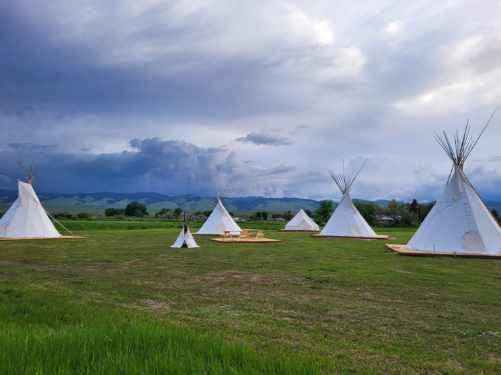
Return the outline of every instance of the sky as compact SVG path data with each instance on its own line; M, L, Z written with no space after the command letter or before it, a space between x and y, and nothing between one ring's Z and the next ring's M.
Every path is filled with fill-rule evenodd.
M34 164L36 189L45 192L157 192L172 195L184 194L237 196L298 197L325 199L340 197L327 171L355 170L365 159L369 160L353 188L353 196L364 199L433 200L441 192L450 170L450 161L434 140L434 132L462 130L469 118L474 134L478 133L495 108L501 106L501 0L466 1L450 0L383 1L271 0L119 0L50 0L1 1L0 25L0 189L15 190L15 180L25 177L22 165ZM465 166L468 176L484 199L501 200L501 110Z

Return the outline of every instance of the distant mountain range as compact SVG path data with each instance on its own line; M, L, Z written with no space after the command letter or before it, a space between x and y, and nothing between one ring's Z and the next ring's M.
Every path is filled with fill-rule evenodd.
M211 210L215 204L215 198L189 195L177 196L171 196L155 193L85 193L71 194L39 193L39 197L46 209L54 213L58 212L75 213L86 212L96 214L102 214L106 208L124 208L130 201L138 201L144 203L151 214L163 209L173 209L180 208L191 212ZM258 211L283 212L288 210L295 211L302 209L314 210L320 205L318 201L308 199L292 198L237 197L223 198L226 209L236 213L242 213ZM17 192L0 190L0 210L6 209L17 197Z
M170 196L157 193L82 193L74 194L40 193L39 196L46 209L54 213L58 212L75 213L85 212L95 214L102 214L106 208L124 208L130 201L140 201L146 205L150 213L155 213L163 208L170 209L180 208L191 212L211 210L215 204L215 198L189 195L177 196ZM222 199L228 210L237 213L245 213L258 211L279 212L291 211L295 212L301 209L315 210L319 206L319 201L309 199L295 198L236 197ZM0 190L0 210L4 210L17 198L17 192L5 190ZM501 213L501 202L487 202L488 208L495 208ZM378 200L371 202L383 207L387 206L389 200Z

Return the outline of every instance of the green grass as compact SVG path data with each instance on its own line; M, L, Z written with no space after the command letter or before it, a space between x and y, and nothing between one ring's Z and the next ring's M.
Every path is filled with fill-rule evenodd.
M268 236L284 240L275 244L216 244L206 237L198 237L200 249L172 250L168 248L177 234L178 228L94 230L92 226L78 233L88 237L80 241L0 242L0 373L244 373L284 373L501 373L501 261L482 259L402 257L384 250L384 242L313 238L304 233L289 233L267 230ZM412 235L412 229L379 229L393 237L392 242L403 243Z
M261 355L240 344L229 343L209 335L195 334L188 330L139 321L124 323L109 322L105 325L83 325L54 329L35 327L28 329L17 326L3 326L0 338L0 374L112 374L116 373L127 374L232 374L262 374L266 373L287 374L309 374L319 372L318 368L311 362L302 362L292 357L281 354L273 356L269 354Z
M66 228L72 231L116 230L126 230L153 229L181 228L182 222L180 221L171 221L151 218L137 219L111 219L67 220L58 220ZM247 228L273 230L278 230L282 228L284 224L277 222L249 222L240 223L240 227ZM189 223L191 229L195 232L203 223L198 222ZM56 226L63 231L65 229L56 223Z

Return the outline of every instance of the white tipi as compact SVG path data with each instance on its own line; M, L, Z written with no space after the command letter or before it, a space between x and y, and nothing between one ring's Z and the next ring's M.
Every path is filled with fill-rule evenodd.
M188 226L184 223L180 233L175 242L171 247L172 248L197 248L199 247L192 235L190 230Z
M31 184L31 178L29 178L28 183L18 181L18 198L12 205L0 220L0 238L11 238L15 239L28 238L38 239L53 238L58 238L62 236L55 228L39 200Z
M408 250L416 252L462 255L472 255L501 256L501 229L496 221L482 201L478 194L464 172L464 165L490 121L490 119L478 137L474 140L470 136L470 129L468 123L462 136L457 133L452 140L444 131L442 136L435 135L437 141L452 161L453 165L450 175L443 193L407 245Z
M218 196L216 205L212 212L202 226L198 231L197 234L202 235L224 235L226 231L232 234L240 234L242 230L236 223L226 209Z
M320 229L313 219L312 220L302 208L285 226L284 231L311 231L313 232L320 231Z
M377 235L362 216L353 203L350 192L352 186L365 164L365 161L357 172L351 175L344 174L336 176L331 172L331 177L342 193L342 198L328 221L318 236L337 237L348 237L370 239L385 239L389 236Z

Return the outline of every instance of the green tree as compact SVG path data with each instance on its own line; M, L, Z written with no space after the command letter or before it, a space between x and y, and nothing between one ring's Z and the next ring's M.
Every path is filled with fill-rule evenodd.
M170 209L162 208L162 209L158 211L155 215L156 218L165 218L169 216L171 212Z
M436 202L431 202L433 203L420 204L419 213L419 220L421 223L428 214L433 207L435 203Z
M398 202L394 199L392 199L392 200L388 202L388 206L387 207L388 213L393 214L398 214L400 210L400 206Z
M91 217L92 216L88 213L86 212L80 212L82 213L78 213L77 216L78 219L90 219Z
M417 216L419 216L419 210L420 206L417 201L416 199L413 199L411 203L409 205L409 211Z
M370 203L356 203L355 205L361 214L364 218L370 225L374 225L376 220L376 207L374 204Z
M314 215L316 219L316 220L320 225L324 225L332 214L333 210L334 210L332 201L328 200L323 200L325 201L321 201L319 206L317 210L315 211Z
M126 216L135 217L143 217L148 215L148 213L146 207L143 203L135 201L133 201L128 204L125 209L125 214Z
M255 214L250 217L254 220L260 221L262 220L264 221L268 219L269 213L265 211L256 211Z
M173 212L173 213L176 218L180 217L183 212L183 210L181 208L177 207Z
M109 217L116 216L124 215L125 214L125 210L123 209L111 208L107 208L105 211L105 216Z
M104 215L107 216L118 216L125 215L125 210L122 208L116 208L110 207L112 208L106 208L108 209L104 210Z

